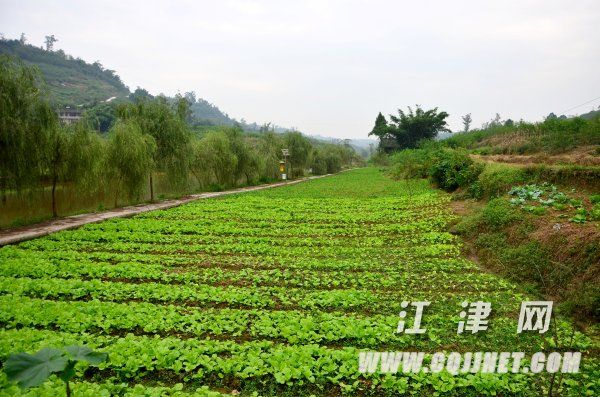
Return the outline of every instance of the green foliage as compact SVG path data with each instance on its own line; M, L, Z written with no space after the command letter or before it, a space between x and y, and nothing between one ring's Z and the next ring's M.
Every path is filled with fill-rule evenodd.
M184 98L176 99L175 104L171 106L164 97L158 97L151 100L141 100L134 104L121 105L118 110L119 118L137 124L142 133L150 136L156 145L156 150L152 152L153 158L150 170L150 175L156 172L165 172L171 185L178 188L185 188L188 181L191 153L191 134L185 121L188 110L188 105ZM152 184L149 191L153 192Z
M506 166L502 164L486 164L477 181L475 182L476 186L472 190L472 197L479 199L485 197L490 198L499 197L505 194L514 186L525 181L525 177L521 169L517 167Z
M448 377L400 373L392 378L375 374L360 375L357 370L357 354L364 349L385 350L436 352L442 342L464 351L537 351L544 339L535 332L514 337L520 301L533 299L508 280L480 271L476 265L461 256L460 240L445 230L454 217L448 207L450 198L422 180L392 181L374 168L364 168L294 185L194 202L178 207L95 224L0 249L0 361L15 352L36 350L42 347L80 344L109 353L111 360L98 365L100 371L85 372L72 387L80 395L215 395L205 388L236 390L242 395L320 395L338 392L353 395L427 394L432 390L445 390L456 395L537 395L539 390L533 380L546 387L548 379L521 374L457 375L451 385ZM456 334L456 321L462 300L491 301L495 314L485 338ZM401 302L397 292L416 300L423 296L433 301L424 314L428 333L422 337L395 334ZM558 348L588 349L590 341L563 321L557 321ZM57 395L54 377L32 392L41 395ZM576 382L594 374L586 366L580 374L566 374L564 379ZM563 385L572 394L594 390L588 384ZM0 374L0 393L20 395ZM163 382L169 386L149 386Z
M100 103L93 106L87 109L84 114L84 118L91 128L104 133L109 131L115 123L117 117L116 112L115 106L112 101L111 103Z
M381 138L388 134L390 131L387 121L380 111L376 119L375 124L372 130L368 135L371 136L373 135L379 138Z
M445 120L449 115L445 111L438 112L437 108L428 110L424 110L417 104L415 111L410 106L407 113L400 109L398 111L398 116L390 115L390 124L387 129L387 133L394 137L402 148L414 148L421 140L429 140L435 138L439 132L451 132L448 128Z
M56 106L90 104L97 103L113 97L125 96L129 94L129 90L114 71L103 67L98 61L90 65L81 59L72 57L66 54L62 50L54 51L43 50L38 47L21 43L17 40L0 40L0 54L5 54L17 57L28 64L36 65L41 71L47 83L52 103Z
M460 147L486 152L480 154L525 154L541 152L558 153L572 149L579 146L600 144L600 118L585 119L578 117L573 118L549 118L540 123L530 123L524 122L499 124L495 123L483 129L474 130L467 133L459 133L443 141L447 145L454 148Z
M116 184L115 199L115 206L119 192L125 191L129 197L139 197L145 185L151 171L154 167L154 159L157 148L156 142L152 136L147 134L143 134L140 127L136 122L130 120L126 121L118 121L110 132L108 141L106 162L104 168L107 176L112 183Z
M404 149L406 150L399 151L390 156L390 162L392 165L389 172L396 178L406 179L411 178L427 178L433 163L435 160L435 155L431 150L425 149Z
M504 198L496 198L489 201L481 212L481 219L487 227L493 230L498 230L521 218L519 214Z
M530 241L515 247L508 246L503 250L499 252L503 264L506 268L506 272L511 278L522 281L527 281L532 280L540 284L548 281L547 276L548 272L552 270L552 264L545 249L538 242Z
M447 191L453 191L460 187L466 188L476 181L479 175L483 170L484 166L473 161L466 152L455 150L444 149L436 152L429 170L429 174L432 180L441 188Z
M66 395L70 396L69 382L75 374L75 366L77 362L86 362L93 365L97 365L108 360L108 354L96 352L86 346L71 345L62 349L44 348L32 355L25 353L18 353L10 355L6 361L4 371L8 377L8 381L17 382L19 386L24 389L35 387L40 385L48 379L50 375L55 374L66 383Z
M43 165L48 134L56 130L57 123L56 116L45 98L41 80L37 70L2 54L0 58L0 193L4 202L7 190L12 189L19 191L33 186L44 172Z
M103 142L95 134L88 131L83 124L72 126L57 126L49 131L45 148L45 163L52 186L52 205L53 217L57 216L55 192L57 185L69 181L74 181L81 187L90 188L98 183L101 171L101 161L103 154Z
M434 143L424 144L420 149L407 149L400 151L389 157L389 161L393 164L390 170L391 175L397 178L419 178L428 177L441 188L447 191L453 191L459 188L470 188L477 180L484 168L483 164L477 163L470 158L466 151L456 150L440 147Z
M288 159L290 168L290 177L294 178L304 174L304 169L308 167L312 148L310 141L303 135L299 132L295 131L290 131L283 135L286 148L289 150L289 155Z

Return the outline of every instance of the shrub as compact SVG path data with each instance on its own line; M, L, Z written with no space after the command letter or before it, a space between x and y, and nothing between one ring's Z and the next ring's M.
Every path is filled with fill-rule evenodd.
M455 150L443 149L435 152L433 155L432 163L429 169L429 174L432 180L441 188L447 191L453 191L460 187L466 188L471 184L476 181L481 172L483 171L484 165L479 163L475 163L464 150Z
M503 263L506 267L506 274L515 279L528 281L532 280L543 285L547 282L547 275L550 268L551 270L551 263L546 252L538 242L530 242L514 247L506 247L500 254Z
M501 196L510 190L511 187L524 182L524 178L521 169L514 167L498 164L490 164L485 166L477 181L480 187L480 197L473 195L474 198L478 198L487 197L492 198Z
M500 198L496 198L489 201L482 211L481 216L483 223L491 229L496 230L509 224L519 219L520 217L518 212L505 199Z
M389 157L393 165L390 171L393 177L402 179L407 178L425 178L429 176L428 172L431 162L432 153L426 149L407 149L398 152Z

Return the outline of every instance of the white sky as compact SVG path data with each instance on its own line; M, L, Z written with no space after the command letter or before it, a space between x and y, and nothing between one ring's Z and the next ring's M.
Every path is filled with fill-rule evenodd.
M453 129L461 129L460 115L471 112L476 126L500 113L503 118L539 120L552 111L557 113L600 96L600 5L599 1L300 1L155 1L55 1L0 0L0 32L9 38L18 38L23 31L31 44L42 45L45 35L54 34L58 39L55 48L90 62L98 60L107 68L115 70L132 90L140 86L155 94L162 92L169 95L192 90L234 117L260 123L269 121L309 133L340 137L364 138L372 127L378 110L387 115L409 105L436 106L450 113L449 123ZM600 104L598 100L567 113L583 113Z

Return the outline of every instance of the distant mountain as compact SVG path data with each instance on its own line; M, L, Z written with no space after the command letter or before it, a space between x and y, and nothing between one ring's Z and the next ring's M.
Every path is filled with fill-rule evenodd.
M192 104L191 108L193 116L196 119L201 123L206 121L206 124L219 125L235 125L235 120L229 117L229 115L223 112L215 105L205 100L205 99L200 98L195 100Z
M580 117L589 120L591 120L600 117L600 108L597 110L593 110L587 113L585 113L578 116Z
M0 53L18 57L26 63L36 65L42 73L49 89L51 100L56 106L72 105L70 106L88 105L106 100L113 97L121 97L129 95L129 89L123 83L118 75L112 70L106 69L98 62L90 64L79 58L74 58L61 50L49 51L31 45L23 44L18 40L0 40Z

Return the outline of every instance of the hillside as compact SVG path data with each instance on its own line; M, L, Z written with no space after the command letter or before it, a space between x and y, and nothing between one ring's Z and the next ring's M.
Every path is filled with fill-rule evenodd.
M114 97L126 98L130 96L130 90L121 80L116 71L105 68L99 61L91 64L67 54L63 50L49 51L42 48L27 44L23 44L18 40L1 39L0 44L0 54L7 54L20 59L27 64L38 66L46 83L53 106L82 106L87 109L98 103ZM266 126L254 122L250 122L243 119L238 120L223 111L217 106L192 92L185 95L190 101L194 124L201 126L239 125L246 131L258 131ZM276 132L283 133L291 128L270 124L267 128L271 128ZM352 144L356 149L364 151L369 145L361 144ZM139 87L134 93L140 92L144 95L151 95L144 89ZM328 141L331 139L322 139Z
M79 58L75 58L65 53L61 50L49 51L30 45L22 44L17 40L1 40L0 45L0 53L18 57L26 63L36 65L42 73L47 84L52 102L56 105L87 105L114 97L125 96L129 95L129 90L114 71L105 68L98 62L90 64Z

